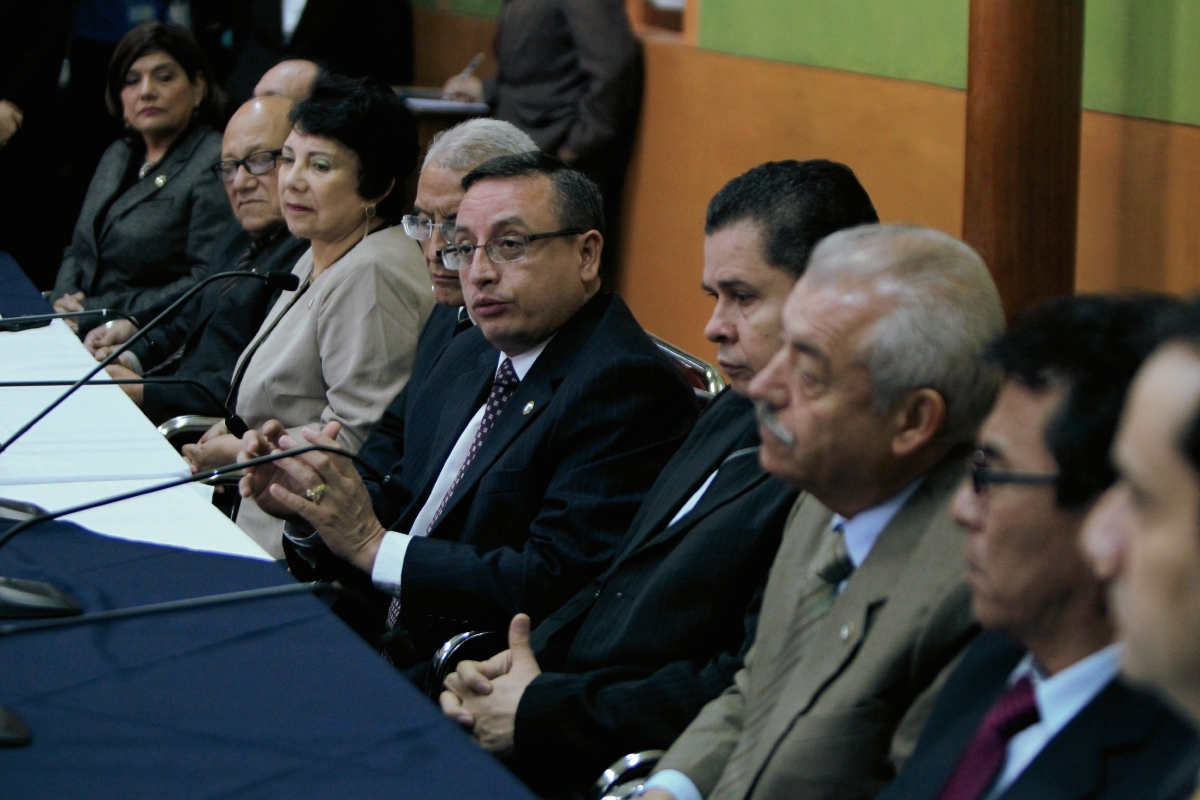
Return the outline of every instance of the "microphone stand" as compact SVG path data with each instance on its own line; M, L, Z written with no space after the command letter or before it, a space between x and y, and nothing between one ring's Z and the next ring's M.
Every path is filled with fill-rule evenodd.
M191 385L200 389L228 414L223 401L210 388L198 380L194 379L175 377L164 377L162 378L116 379L107 379L89 380L82 384L86 386L123 385ZM0 381L0 388L44 387L51 386L73 386L76 381L66 380L42 380L38 381Z
M136 326L139 324L136 318L128 314L111 309L98 309L85 311L32 315L25 315L17 317L0 318L0 332L16 332L43 326L55 319L62 319L92 316L116 317L128 320Z
M295 289L300 281L293 273L272 272L264 274L240 271L231 271L212 275L198 282L110 354L54 401L22 426L11 436L0 445L0 455L37 423L110 364L114 362L149 331L174 312L209 283L232 278L253 278L283 289Z

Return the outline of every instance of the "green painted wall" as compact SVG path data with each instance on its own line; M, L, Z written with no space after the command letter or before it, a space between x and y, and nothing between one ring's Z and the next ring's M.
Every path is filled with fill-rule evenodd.
M967 61L968 0L701 0L699 41L702 47L725 52L965 88ZM1094 110L1200 125L1200 0L1087 0L1083 105Z

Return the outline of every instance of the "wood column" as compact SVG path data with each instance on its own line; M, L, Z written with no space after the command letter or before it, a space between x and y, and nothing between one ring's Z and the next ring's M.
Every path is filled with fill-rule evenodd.
M1072 293L1074 286L1078 193L1084 10L1085 0L970 0L970 17L963 238L980 252L990 268L1009 314L1053 296Z

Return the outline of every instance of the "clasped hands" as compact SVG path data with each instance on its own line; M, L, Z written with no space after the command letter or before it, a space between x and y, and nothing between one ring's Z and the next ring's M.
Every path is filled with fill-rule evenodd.
M334 554L370 574L381 542L387 531L375 516L370 497L362 480L350 459L319 451L314 451L247 469L239 485L242 497L252 499L267 513L283 519L303 518L311 525ZM341 424L331 421L320 431L304 428L301 440L289 434L280 422L271 419L258 430L250 430L244 435L236 461L242 462L271 453L298 448L311 443L341 448L336 439ZM322 485L326 487L315 502L308 493Z
M512 619L508 633L509 649L483 662L463 661L445 680L440 704L444 713L472 733L473 738L484 748L498 755L510 754L514 747L515 718L520 700L526 688L541 672L530 644L530 617L519 613Z

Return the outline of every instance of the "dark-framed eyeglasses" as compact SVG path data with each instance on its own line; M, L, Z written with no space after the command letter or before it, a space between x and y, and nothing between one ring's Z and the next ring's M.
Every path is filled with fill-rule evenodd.
M282 153L282 149L251 153L241 160L223 160L212 166L213 173L222 183L228 183L234 180L239 166L243 166L252 175L256 176L266 174L275 168L277 159Z
M587 231L577 228L569 228L551 232L532 234L508 234L494 238L478 245L465 242L447 245L441 251L444 266L448 269L457 271L471 265L476 250L483 249L491 260L497 263L519 261L527 255L528 245L532 242L544 239L582 234Z
M409 237L419 241L424 241L431 237L435 229L439 230L444 241L449 242L453 241L456 225L455 221L449 220L437 223L430 219L415 215L404 215L401 221L405 232Z
M987 466L986 454L982 451L978 451L971 459L970 470L970 476L973 489L976 494L981 494L987 486L997 484L1042 485L1056 485L1061 477L1059 473L1035 473L998 469Z

